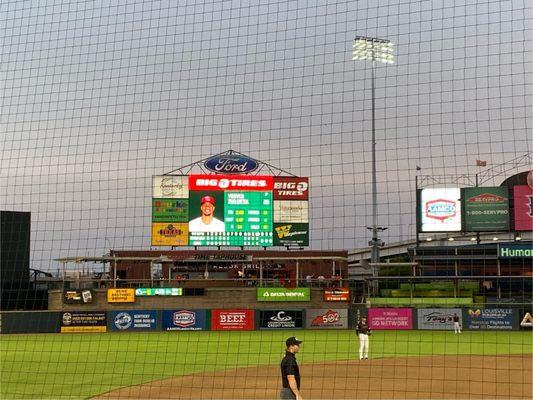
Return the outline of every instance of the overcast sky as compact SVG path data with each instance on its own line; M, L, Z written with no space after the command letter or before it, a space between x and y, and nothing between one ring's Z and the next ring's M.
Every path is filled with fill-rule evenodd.
M0 2L1 75L0 150L0 209L32 211L32 268L58 268L53 258L78 255L100 255L113 249L144 249L150 247L151 177L232 148L297 175L310 177L311 249L352 248L366 245L371 217L371 119L370 64L351 60L352 39L356 34L384 38L395 42L395 65L376 67L376 114L380 225L388 226L386 242L413 238L415 231L415 175L475 174L532 151L532 3L525 0L497 1L438 0L300 1L154 1L114 0L98 1L37 0ZM499 185L504 177L496 176L485 183ZM487 168L476 167L476 159L488 161ZM527 169L523 166L509 170L507 175Z

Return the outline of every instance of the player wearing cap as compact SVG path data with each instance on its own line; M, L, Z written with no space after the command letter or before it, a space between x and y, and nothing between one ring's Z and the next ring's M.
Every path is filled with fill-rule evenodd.
M359 356L360 360L368 359L369 341L369 337L371 334L371 330L367 322L366 317L362 317L360 322L356 325L356 334L359 339Z
M201 204L200 208L201 212L201 216L189 222L189 232L225 232L225 224L221 221L214 217L215 203L215 199L211 196L203 196L201 200Z
M295 355L299 350L299 346L302 342L295 337L291 337L286 340L286 352L281 364L282 388L280 392L280 399L285 400L301 400L302 398L299 391L300 387L300 377L299 368L296 360Z

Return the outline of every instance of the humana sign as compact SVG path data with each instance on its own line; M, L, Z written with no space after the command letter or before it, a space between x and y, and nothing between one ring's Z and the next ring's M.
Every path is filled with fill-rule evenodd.
M499 258L529 258L533 257L533 247L526 245L499 245Z

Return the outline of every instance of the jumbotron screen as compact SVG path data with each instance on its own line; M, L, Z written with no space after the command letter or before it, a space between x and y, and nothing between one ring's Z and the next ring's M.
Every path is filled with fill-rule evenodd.
M308 246L308 178L241 175L192 175L188 176L155 176L153 183L152 218L152 246L257 246L262 247L296 245L301 246Z

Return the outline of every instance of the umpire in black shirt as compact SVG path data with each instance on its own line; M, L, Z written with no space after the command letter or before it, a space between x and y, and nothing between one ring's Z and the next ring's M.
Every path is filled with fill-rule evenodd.
M299 347L302 342L295 337L291 337L286 340L286 349L285 356L281 363L282 387L280 394L280 400L302 400L299 390L300 388L300 377L299 368L296 360L295 355L299 350Z

